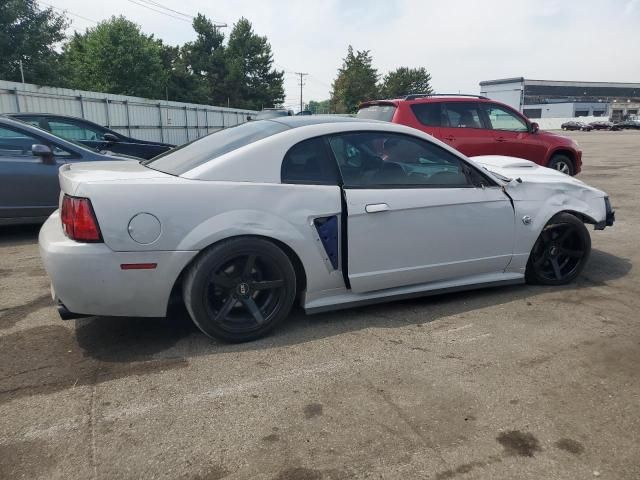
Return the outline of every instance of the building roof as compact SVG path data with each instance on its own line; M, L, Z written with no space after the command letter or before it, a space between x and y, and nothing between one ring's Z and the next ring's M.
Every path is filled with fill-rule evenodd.
M529 79L522 77L514 77L510 78L481 81L479 86L497 85L515 83L524 83L530 85L566 86L591 87L597 87L640 88L640 83L620 82L606 82L584 81L571 81L553 80Z

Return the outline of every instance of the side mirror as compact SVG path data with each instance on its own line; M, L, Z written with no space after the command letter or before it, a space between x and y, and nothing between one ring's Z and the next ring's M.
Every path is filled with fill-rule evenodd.
M531 133L537 133L539 130L539 124L535 122L534 122L532 123L531 124Z
M248 121L252 121L252 119L251 115L247 115L246 120Z
M55 163L55 161L52 150L49 146L42 144L32 144L31 151L33 156L40 157L42 162L46 164L50 164Z
M106 133L104 134L103 135L103 140L110 142L118 142L119 140L119 138L115 135L111 133Z

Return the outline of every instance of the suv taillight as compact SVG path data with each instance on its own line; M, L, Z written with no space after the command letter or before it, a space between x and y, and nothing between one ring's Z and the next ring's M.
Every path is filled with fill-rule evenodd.
M63 198L61 210L61 220L64 233L72 240L83 242L102 242L101 232L90 201L88 198L72 197L65 194Z

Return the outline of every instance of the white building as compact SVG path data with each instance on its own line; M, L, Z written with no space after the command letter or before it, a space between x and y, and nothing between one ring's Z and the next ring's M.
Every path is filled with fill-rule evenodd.
M503 102L520 111L530 118L568 118L585 116L604 117L609 117L615 120L620 120L637 115L640 110L640 83L594 82L586 82L535 80L519 77L513 78L484 81L480 82L481 95Z

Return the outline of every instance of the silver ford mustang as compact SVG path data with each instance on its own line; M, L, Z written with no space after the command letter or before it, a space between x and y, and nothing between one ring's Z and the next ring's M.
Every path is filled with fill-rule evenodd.
M43 225L39 239L42 258L52 283L52 291L63 319L85 315L157 317L166 315L170 298L181 297L194 322L205 334L228 341L244 341L263 336L287 316L296 299L308 313L434 293L525 282L558 285L570 282L579 274L589 257L591 242L585 223L602 229L613 224L614 216L607 194L566 175L517 158L490 156L470 159L428 135L401 125L355 119L311 116L254 121L209 135L147 162L125 161L62 165L59 175L61 189L60 208Z

